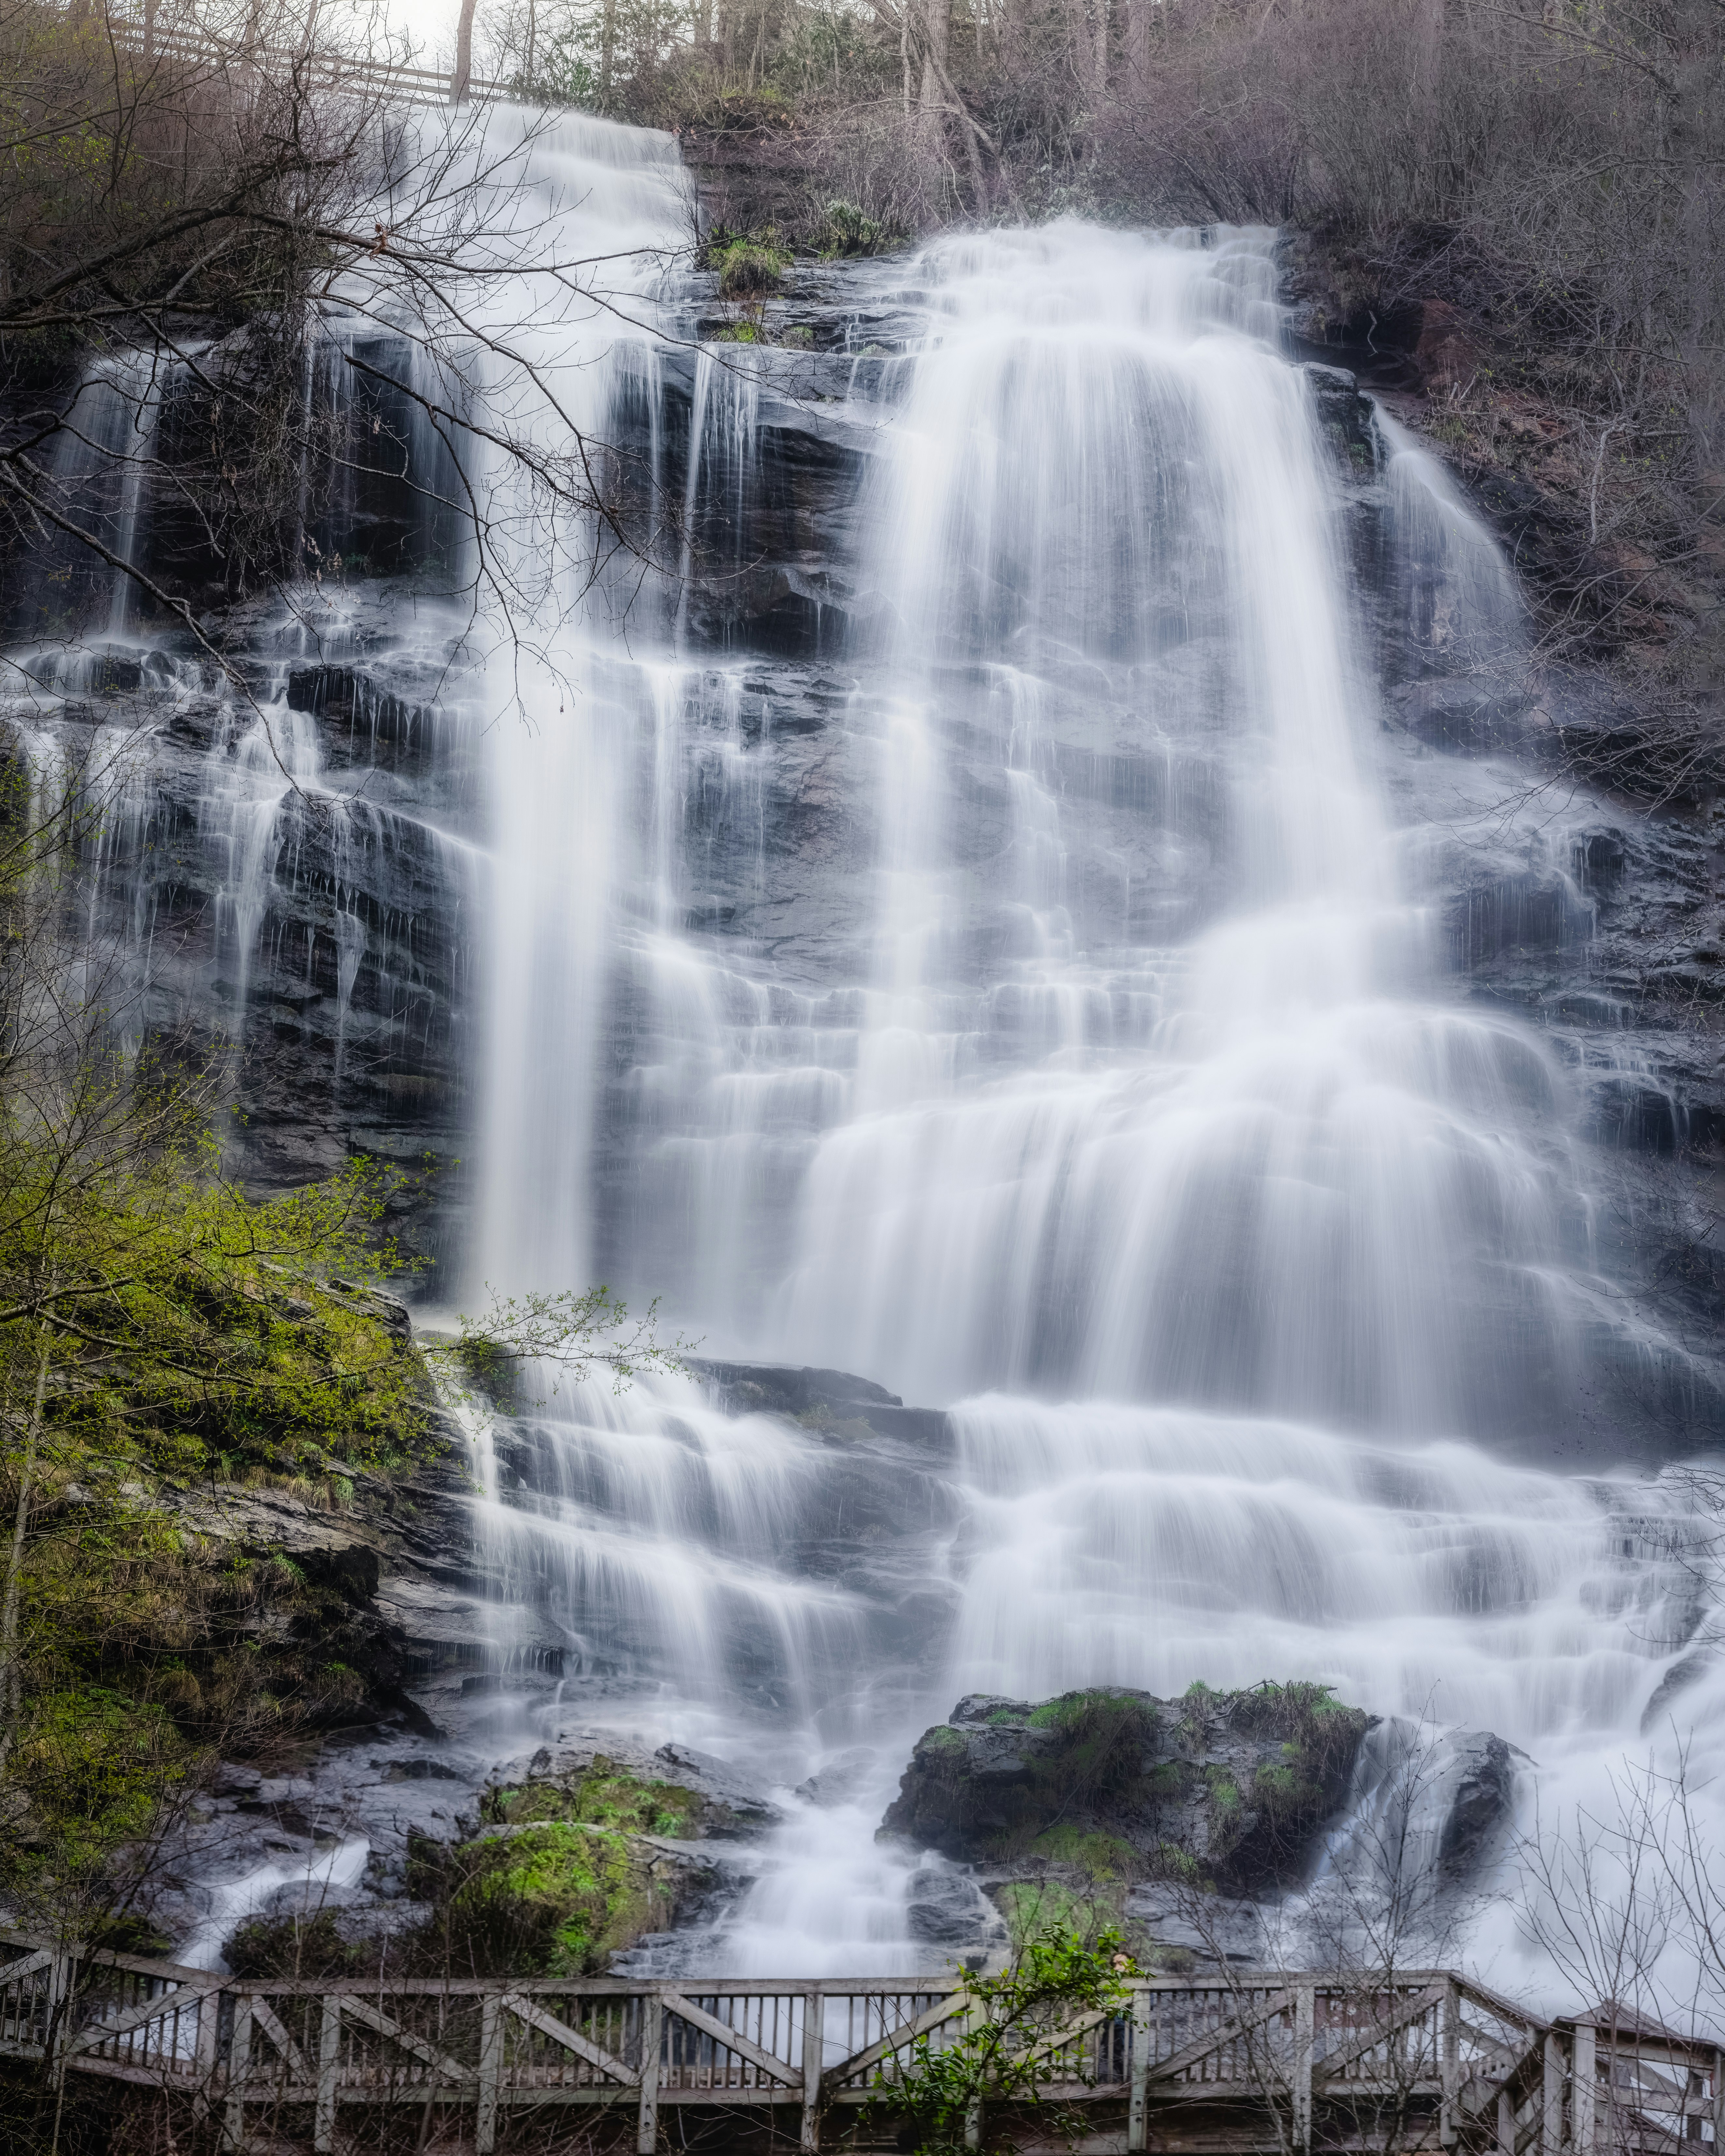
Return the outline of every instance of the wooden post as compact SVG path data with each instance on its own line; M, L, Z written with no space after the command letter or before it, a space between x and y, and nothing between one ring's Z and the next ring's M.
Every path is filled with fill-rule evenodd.
M803 2103L799 2149L802 2156L814 2156L819 2145L822 2077L824 2066L824 1994L819 1986L810 1986L803 1994L804 2022L802 2048Z
M1295 1989L1294 2049L1291 2064L1292 2141L1296 2151L1309 2151L1312 2138L1312 2076L1315 2035L1315 1984L1305 1982Z
M476 2156L490 2156L495 2147L496 2122L503 2050L503 2008L500 1997L488 1994L482 1999L475 2137Z
M1459 2137L1457 2116L1459 2090L1460 2030L1460 1999L1454 1979L1446 1982L1440 2010L1440 2072L1442 2090L1440 2138L1445 2147L1454 2147Z
M1577 2156L1591 2156L1594 2144L1597 2042L1596 2030L1590 2025L1577 2025L1574 2037L1571 2106L1571 2142Z
M1712 2093L1713 2133L1715 2156L1725 2156L1725 2047L1717 2047L1714 2053Z
M1132 2051L1127 2147L1129 2151L1138 2152L1147 2149L1147 2089L1150 2058L1150 1994L1141 1986L1133 1992L1131 2026Z
M74 1987L75 1956L72 1951L55 1950L51 1958L44 2005L44 2057L51 2085L58 2087L63 2076L69 2033L64 2025Z
M196 2086L192 2106L194 2119L200 2124L208 2117L212 2085L218 2066L219 2025L223 1992L218 1990L204 1992L198 2000L197 2034L194 2056Z
M969 2149L981 2147L983 2123L983 2103L979 2095L967 2108L964 2122L963 2146ZM982 2018L981 2011L973 1998L968 2005L964 2018L966 2031L975 2030Z
M321 2002L314 2135L315 2156L331 2156L336 2146L336 2097L342 2028L340 1994L326 1994Z
M1543 2047L1542 2094L1542 2123L1540 2143L1542 2156L1559 2156L1563 2138L1563 2060L1560 2041L1554 2030L1548 2033Z
M243 2152L245 2147L244 2101L249 2073L252 2014L250 2000L243 1995L237 1999L228 2066L225 2123L225 2148L229 2152Z
M657 2146L657 2098L664 2033L664 2009L662 1999L655 1994L643 2001L641 2024L640 2087L636 2144L637 2156L652 2156Z
M472 37L477 0L461 0L457 23L455 58L450 87L450 103L459 107L469 100L471 80Z

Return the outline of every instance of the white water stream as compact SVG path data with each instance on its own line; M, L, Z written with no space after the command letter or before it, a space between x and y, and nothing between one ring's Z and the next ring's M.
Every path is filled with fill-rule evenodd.
M915 1735L963 1691L1317 1678L1370 1711L1496 1731L1533 1758L1547 1820L1604 1803L1621 1762L1693 1738L1697 1768L1725 1768L1716 1665L1642 1723L1666 1671L1710 1641L1685 1488L1617 1470L1600 1373L1673 1365L1601 1270L1572 1075L1539 1034L1465 1001L1447 961L1430 870L1444 834L1389 778L1364 590L1308 379L1282 352L1272 234L1151 239L1066 225L946 240L865 275L914 326L904 356L857 360L843 418L864 444L849 564L857 634L825 674L819 757L783 717L812 675L699 649L677 578L593 570L591 537L499 461L485 477L488 546L511 601L483 592L451 734L481 744L488 832L482 870L427 822L484 920L475 1288L563 1290L605 1276L721 1354L856 1372L949 1417L950 1451L724 1412L691 1380L582 1389L525 1425L480 1516L506 1578L567 1640L563 1682L505 1705L499 1742L599 1727L696 1743L789 1784L855 1746L873 1756L842 1804L797 1801L742 1908L691 1953L734 1970L868 1972L941 1959L906 1935L906 1856L871 1838ZM572 117L538 131L497 112L492 150L518 141L524 189L499 202L544 249L474 321L531 365L476 371L506 420L554 458L644 403L653 472L684 419L693 437L671 490L690 535L757 483L774 357L709 343L691 362L668 257L687 232L686 187L668 141ZM1386 424L1377 495L1384 588L1428 639L1463 654L1515 634L1509 576L1438 467ZM219 855L224 961L242 998L274 876L293 873L285 783L324 785L312 726L284 714L285 753L230 732L212 752L204 839ZM1543 1982L1517 1932L1513 1870L1470 1928L1470 1953L1507 1988ZM367 932L338 891L346 931L343 1014ZM336 819L354 846L384 827L359 804Z
M493 906L486 1277L507 1286L562 1286L591 1257L725 1351L866 1373L921 1404L951 1405L958 1456L907 1471L872 1561L834 1570L809 1553L847 1466L777 1419L722 1415L678 1386L561 1403L538 1426L537 1467L492 1524L522 1588L562 1613L577 1672L552 1718L660 1731L796 1774L861 1741L876 1763L849 1804L801 1807L710 1961L747 1969L882 1969L928 1955L904 1937L903 1858L870 1840L913 1734L969 1688L1034 1698L1073 1685L1317 1677L1377 1712L1496 1730L1538 1761L1547 1820L1604 1802L1664 1673L1701 1620L1681 1491L1539 1467L1571 1427L1603 1335L1656 1359L1594 1270L1588 1179L1566 1071L1537 1034L1458 999L1419 869L1431 837L1392 816L1378 762L1376 685L1307 382L1281 354L1271 235L1154 240L1065 226L936 244L898 278L923 327L908 357L860 377L855 411L876 431L856 521L861 639L834 760L846 832L867 863L818 952L703 930L696 793L717 794L737 844L770 850L771 717L746 736L737 715L755 680L680 651L678 606L658 649L584 611L572 664L585 699L491 737L502 901ZM1440 469L1387 430L1384 523L1420 631L1464 649L1514 633L1513 588ZM757 363L705 350L696 382L688 511L703 459L740 490L761 427ZM1064 798L1076 761L1114 757L1153 776L1125 848L1118 817ZM1507 1897L1471 1918L1472 1950L1508 1981L1536 1981ZM636 1134L624 1200L603 1219L593 1194L622 1101ZM1714 1685L1681 1696L1684 1728Z

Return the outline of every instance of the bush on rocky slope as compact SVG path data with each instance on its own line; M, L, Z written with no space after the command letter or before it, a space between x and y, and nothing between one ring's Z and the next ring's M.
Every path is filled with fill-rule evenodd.
M647 1933L670 1928L716 1887L716 1871L691 1844L758 1830L761 1816L702 1789L596 1754L567 1771L541 1773L489 1791L464 1839L451 1845L416 1837L409 1883L424 1912L412 1927L385 1936L362 1928L346 1931L337 1914L326 1909L243 1926L226 1949L230 1965L243 1974L364 1974L382 1964L420 1974L596 1974Z

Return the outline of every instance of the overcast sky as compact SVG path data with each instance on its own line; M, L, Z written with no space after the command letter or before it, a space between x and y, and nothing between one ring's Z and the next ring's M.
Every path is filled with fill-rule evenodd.
M446 64L452 59L455 23L459 0L386 0L388 18L393 28L409 31L420 55L431 64L441 58Z

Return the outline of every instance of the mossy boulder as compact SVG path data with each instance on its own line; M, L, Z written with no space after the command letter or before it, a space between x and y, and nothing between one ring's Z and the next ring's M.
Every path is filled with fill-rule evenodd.
M596 1974L647 1933L669 1929L722 1885L718 1864L690 1845L736 1830L738 1815L716 1796L597 1753L562 1772L537 1774L485 1791L477 1833L452 1850L418 1844L413 1890L434 1906L428 1935L450 1966L481 1973Z
M702 1867L634 1834L594 1824L548 1820L535 1824L485 1830L457 1853L446 1912L454 1964L483 1972L580 1975L601 1973L613 1956L650 1931L668 1928L708 1876Z
M732 1803L714 1789L664 1776L603 1752L595 1752L560 1771L532 1773L520 1783L492 1786L481 1799L481 1818L489 1824L515 1825L552 1822L596 1825L631 1833L691 1840L749 1833L773 1822L739 1789Z
M949 1719L920 1738L881 1830L964 1861L1039 1873L1055 1872L1114 1887L1162 1876L1244 1895L1286 1887L1304 1876L1322 1829L1343 1804L1369 1717L1335 1702L1324 1686L1294 1683L1223 1693L1198 1685L1178 1701L1121 1687L1075 1691L1037 1704L978 1694L960 1702Z

